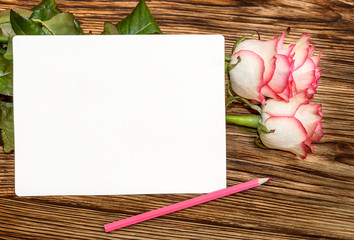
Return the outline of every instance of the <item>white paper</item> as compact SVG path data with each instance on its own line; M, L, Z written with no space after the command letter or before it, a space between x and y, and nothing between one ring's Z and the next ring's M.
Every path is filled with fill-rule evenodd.
M15 192L19 196L58 195L103 195L126 194L183 193L205 193L226 187L226 162L224 102L224 38L220 35L152 35L130 36L16 36L13 41L14 57L14 107L15 129Z

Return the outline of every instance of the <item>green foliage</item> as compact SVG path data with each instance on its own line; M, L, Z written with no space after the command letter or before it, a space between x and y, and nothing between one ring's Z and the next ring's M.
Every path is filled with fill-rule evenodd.
M9 102L1 102L1 115L0 122L1 134L2 140L4 144L4 151L8 153L14 150L14 132L13 111L13 104Z
M10 22L10 9L8 10L7 10L0 12L0 24L6 23ZM31 10L19 9L12 9L14 11L20 15L24 17L28 18L32 15L32 11Z
M82 35L84 33L78 22L71 13L65 13L60 11L57 7L55 0L44 0L31 10L17 9L12 9L0 12L0 111L1 109L0 121L1 137L4 144L4 151L7 152L14 150L14 131L12 98L13 86L12 38L16 35ZM110 35L119 34L149 34L162 33L158 25L152 16L144 0L141 0L131 14L129 15L116 25L109 23L104 23L104 30L102 34Z
M83 30L79 24L79 22L74 18L73 22L75 26L76 30L76 34L79 35L84 35L84 34Z
M0 54L2 54L2 55L6 53L7 49L5 48L0 45Z
M42 29L46 35L80 35L84 34L83 31L78 22L71 13L63 13L57 8L55 0L45 0L39 4L32 9L33 13L30 18L37 22L41 23L43 25Z
M120 22L117 25L118 30L120 34L147 34L162 33L157 23L150 12L144 0L140 0L140 1L136 7L131 14L130 14Z
M10 21L15 34L20 35L44 35L44 33L41 28L39 24L28 18L24 17L20 15L14 11L11 10L10 13Z
M60 13L60 12L57 8L55 1L56 0L45 0L39 4L32 9L33 12L30 18L33 19L38 19L42 21L45 21L50 19L56 15Z
M7 44L6 51L4 54L4 57L8 59L12 60L13 56L12 45L12 39L15 34L13 34L9 39Z
M15 35L14 30L13 32L12 26L10 22L8 22L6 23L0 24L0 34L1 36L10 37L14 35Z
M12 61L6 59L4 56L0 55L0 94L7 95L9 96L12 95L13 87L13 66Z
M49 32L54 35L77 35L77 31L76 27L74 23L74 18L72 14L70 13L59 13L53 17L49 20L45 21L42 22L43 26L48 29Z
M162 33L157 23L153 17L144 0L140 0L138 4L132 12L115 26L112 24L106 22L104 26L104 30L101 34L108 35L112 35L121 34L125 35L146 34L151 34Z
M111 23L107 22L105 22L104 25L104 31L101 33L104 35L118 35L119 33L117 27Z

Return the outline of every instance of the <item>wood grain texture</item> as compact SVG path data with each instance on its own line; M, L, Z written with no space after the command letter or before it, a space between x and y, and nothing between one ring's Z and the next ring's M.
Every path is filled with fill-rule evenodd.
M324 136L320 142L314 145L315 153L302 160L289 153L272 150L262 150L253 145L254 135L237 129L232 125L227 125L227 177L229 186L258 177L273 176L272 180L266 184L253 189L113 232L104 233L103 224L187 199L196 195L188 194L113 196L70 196L38 197L16 197L14 193L14 155L0 152L0 239L354 239L354 60L354 22L353 1L317 0L302 1L288 0L261 1L205 0L176 0L170 1L154 0L146 2L164 33L172 34L193 33L217 33L225 35L227 55L231 50L232 43L240 36L258 31L265 40L279 34L289 26L293 29L286 41L295 41L302 32L309 33L317 49L323 53L320 65L323 69L317 94L314 100L322 104ZM71 12L79 19L85 32L102 33L104 21L118 22L132 10L138 1L94 1L65 0L57 2L60 9ZM11 8L30 8L41 1L9 0L0 0L0 10ZM248 113L240 106L234 105L227 110L231 113L244 114Z

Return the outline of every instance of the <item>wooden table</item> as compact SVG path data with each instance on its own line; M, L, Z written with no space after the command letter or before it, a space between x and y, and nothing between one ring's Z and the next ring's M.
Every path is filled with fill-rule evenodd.
M111 196L16 197L14 193L14 155L1 152L0 157L0 239L199 239L354 239L354 79L353 10L354 2L345 0L337 1L323 1L319 0L303 1L288 0L284 1L182 0L167 1L161 0L147 1L147 3L164 33L173 34L192 34L216 33L225 35L226 43L226 53L229 54L233 43L238 37L259 31L263 40L279 34L290 25L292 29L287 41L294 41L304 32L311 34L312 41L323 54L320 65L323 69L315 101L323 104L323 126L325 135L319 143L314 145L315 153L302 160L289 153L272 150L261 150L253 144L254 135L239 130L233 125L227 125L227 180L229 186L260 177L272 176L273 180L257 188L109 233L104 233L103 224L167 205L196 196L191 194ZM81 21L84 31L98 34L102 31L104 20L116 23L130 12L138 1L95 1L61 0L57 3L61 10L71 12ZM17 8L31 8L40 1L16 0L0 0L0 9ZM228 112L242 114L247 113L239 106L235 105Z

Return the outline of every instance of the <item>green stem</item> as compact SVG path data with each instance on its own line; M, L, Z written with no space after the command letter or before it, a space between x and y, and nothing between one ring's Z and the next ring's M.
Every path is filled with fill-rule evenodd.
M230 62L231 61L231 57L225 56L225 62Z
M257 128L258 126L259 121L261 118L261 116L259 115L240 116L236 116L226 115L226 122L232 123L243 126L253 128Z
M229 79L227 82L226 89L227 87L227 92L231 98L232 96L233 98L233 95L230 88L231 82Z
M248 127L238 126L240 125L235 125L236 127L242 130L254 133L257 133L258 132L257 129Z
M8 43L9 38L5 36L0 36L0 42L3 43Z
M244 103L248 106L254 110L258 111L261 115L262 111L261 109L258 105L252 104L247 100L238 96L233 96L230 91L229 93L229 88L228 88L228 92L231 97L227 98L225 101L225 106L227 106L235 100L237 100ZM226 86L227 87L228 87L228 85Z
M233 55L234 51L238 44L242 42L245 38L252 37L253 35L254 34L250 35L245 35L239 38L234 44L232 49L232 53Z
M240 97L238 100L243 102L248 106L253 109L259 112L260 113L261 113L261 109L258 105L252 104L247 100L243 98Z

